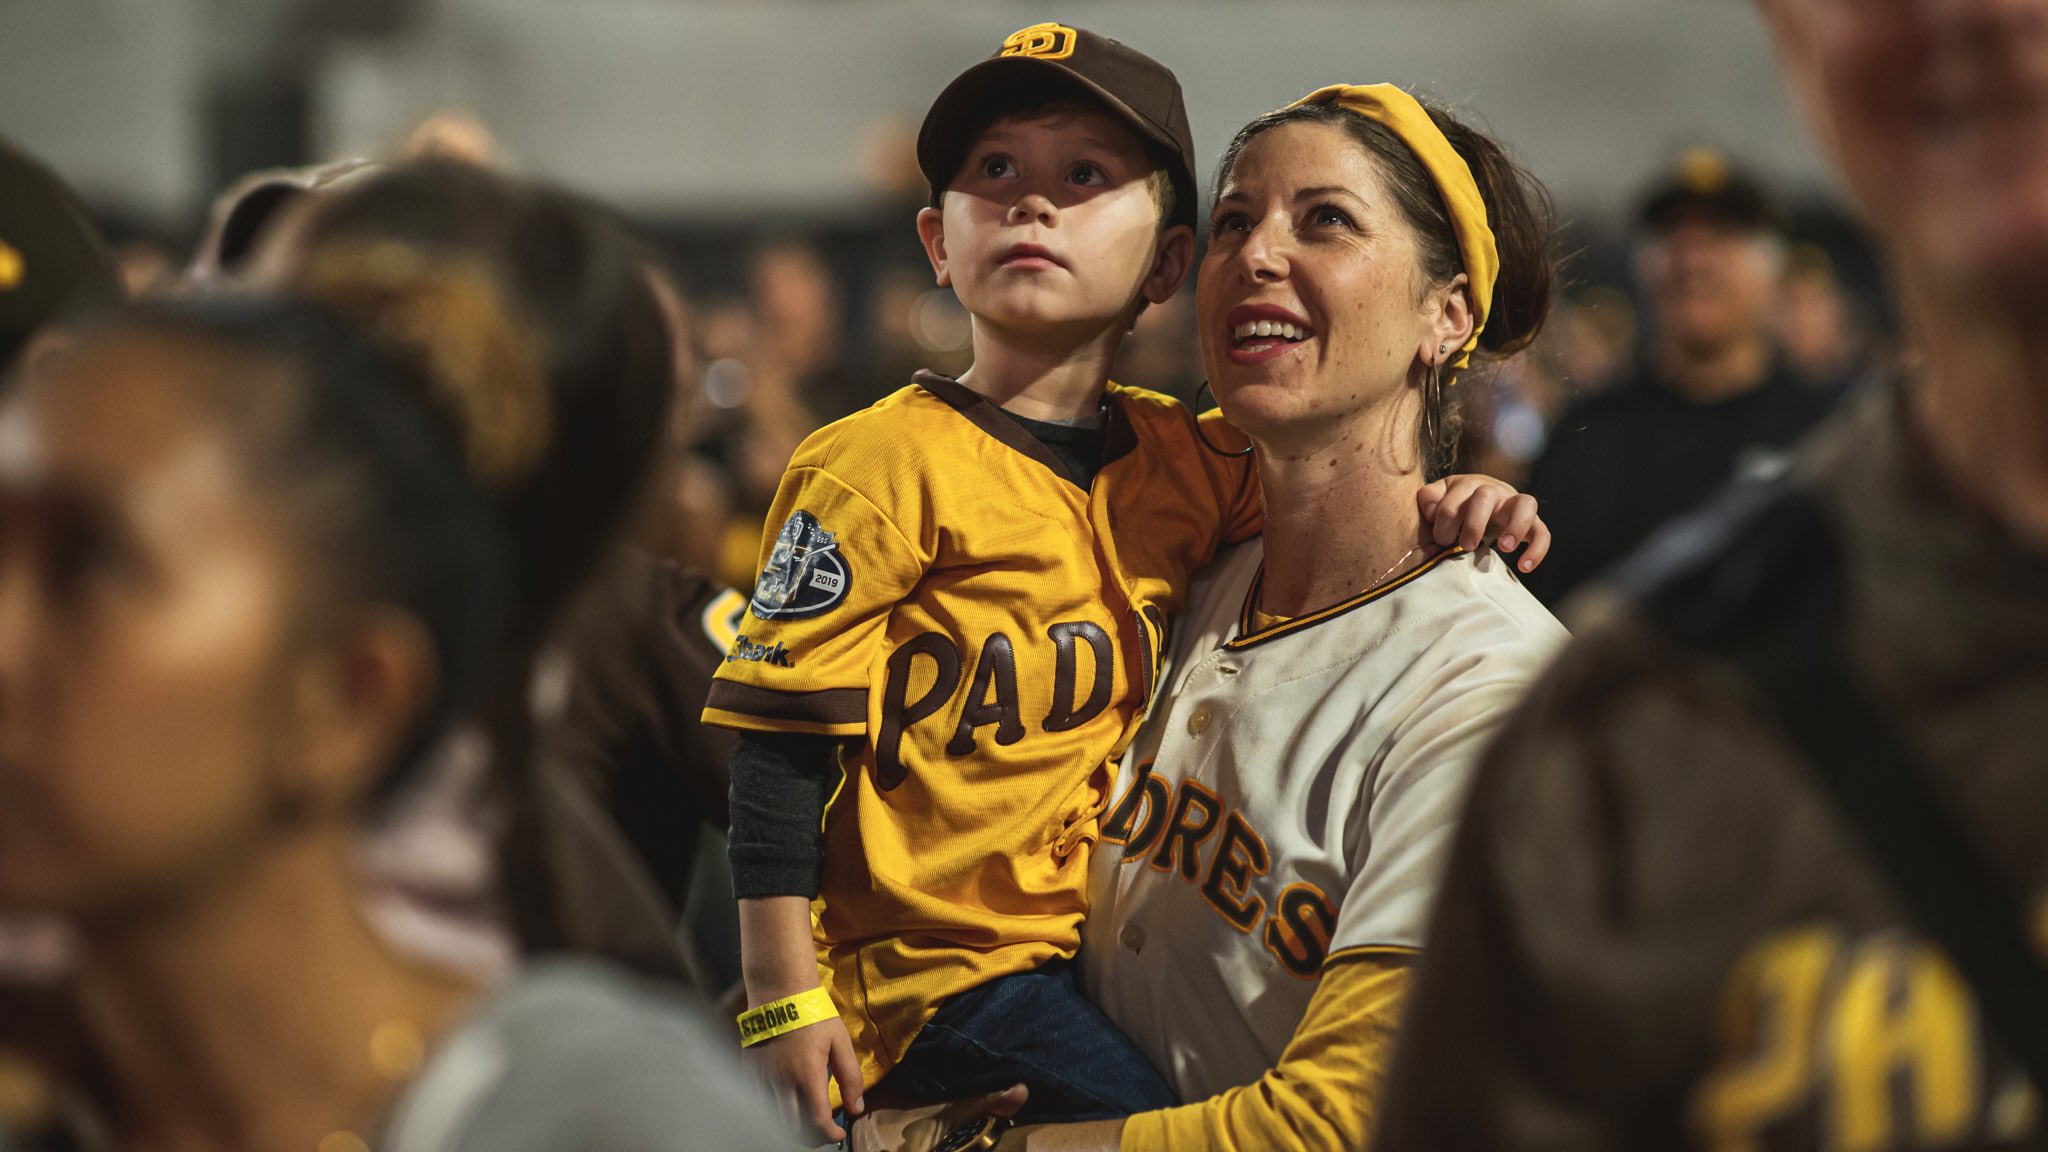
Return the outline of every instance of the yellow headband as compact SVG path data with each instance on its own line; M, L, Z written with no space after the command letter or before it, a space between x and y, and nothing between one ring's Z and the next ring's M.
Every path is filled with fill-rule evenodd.
M1489 314L1499 267L1498 251L1481 194L1469 167L1415 97L1393 84L1335 85L1320 88L1289 106L1329 103L1384 125L1408 146L1429 173L1447 208L1469 283L1474 315L1473 331L1447 369L1465 369Z

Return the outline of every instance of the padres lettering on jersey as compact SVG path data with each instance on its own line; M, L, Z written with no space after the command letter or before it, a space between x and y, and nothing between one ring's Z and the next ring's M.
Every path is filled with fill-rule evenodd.
M1157 671L1167 620L1179 607L1187 579L1226 534L1244 534L1256 521L1256 490L1246 466L1200 449L1188 411L1166 397L1111 385L1103 465L1088 491L1073 482L1053 454L999 410L953 380L921 373L914 385L812 436L793 458L772 510L759 589L710 694L705 721L734 728L860 737L842 792L827 815L819 945L871 1084L885 1073L939 1002L998 975L1030 969L1077 947L1088 852L1108 793L1113 759L1130 740Z
M1562 628L1514 579L1499 556L1446 552L1393 582L1317 612L1262 627L1253 616L1263 559L1262 542L1247 542L1217 560L1191 594L1174 640L1164 694L1126 756L1128 781L1103 823L1103 840L1123 847L1095 856L1082 958L1089 993L1166 1074L1184 1100L1204 1098L1256 1080L1281 1059L1329 962L1375 952L1412 953L1422 942L1423 926L1466 784L1482 746L1565 635Z

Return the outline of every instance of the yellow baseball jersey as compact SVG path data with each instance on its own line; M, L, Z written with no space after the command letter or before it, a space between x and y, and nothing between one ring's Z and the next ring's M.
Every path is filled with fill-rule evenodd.
M1168 396L1109 384L1102 467L1084 490L1055 455L1001 410L955 380L920 372L912 385L812 435L792 458L771 511L760 580L740 634L716 675L703 718L721 727L861 738L841 760L846 778L825 819L825 861L815 919L820 958L871 1085L888 1072L940 1002L983 983L1076 952L1090 855L1117 758L1132 738L1157 675L1166 629L1192 574L1223 542L1256 532L1260 510L1249 463L1203 449L1192 413ZM1210 422L1210 439L1244 442L1226 425Z

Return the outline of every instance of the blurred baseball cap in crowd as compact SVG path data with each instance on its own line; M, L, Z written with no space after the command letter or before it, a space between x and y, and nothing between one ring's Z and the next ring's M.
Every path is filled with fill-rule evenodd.
M35 332L76 308L120 299L122 293L118 271L112 255L75 195L48 167L4 140L0 140L0 374L11 368Z
M1782 211L1761 183L1719 150L1695 147L1680 154L1673 165L1652 184L1641 204L1637 220L1640 230L1656 236L1668 232L1683 219L1705 219L1744 231L1785 233L1789 227Z
M1192 166L1194 147L1180 84L1172 70L1118 41L1066 25L1041 22L1009 35L994 55L966 69L945 88L929 108L917 140L918 164L936 196L955 176L975 135L987 127L995 112L1078 96L1103 106L1157 149L1176 188L1173 223L1193 225L1199 196Z
M318 165L260 170L243 176L214 200L206 230L196 247L188 275L193 282L202 284L241 273L269 227L284 217L284 210L308 196L354 177L376 171L380 166L369 160L347 159Z

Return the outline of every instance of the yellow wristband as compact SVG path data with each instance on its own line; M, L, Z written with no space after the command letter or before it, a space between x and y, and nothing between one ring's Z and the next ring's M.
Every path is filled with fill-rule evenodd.
M838 1014L829 992L822 986L789 997L764 1004L737 1016L742 1048L821 1022L838 1018Z

